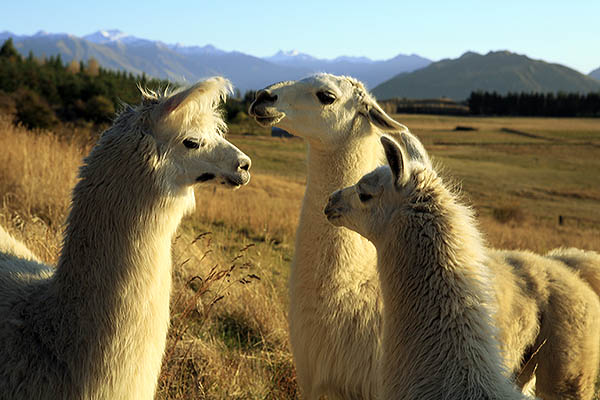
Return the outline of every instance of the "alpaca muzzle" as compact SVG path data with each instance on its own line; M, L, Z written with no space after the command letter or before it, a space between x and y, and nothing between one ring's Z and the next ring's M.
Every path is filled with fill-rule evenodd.
M339 219L342 215L344 211L344 207L339 204L342 197L340 189L332 194L329 198L328 202L324 210L324 213L327 218L329 222Z
M248 114L252 117L262 126L271 126L276 124L285 117L285 113L278 111L274 105L279 96L273 95L266 90L260 90L257 94L255 99L249 107Z

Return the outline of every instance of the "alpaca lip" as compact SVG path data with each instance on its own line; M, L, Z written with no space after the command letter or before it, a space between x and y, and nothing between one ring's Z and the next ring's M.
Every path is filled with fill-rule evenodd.
M250 182L250 175L247 171L242 174L238 175L227 175L223 176L224 181L223 182L235 188L245 185Z
M330 221L338 219L342 216L338 207L332 207L332 206L328 204L326 208L324 209L324 213L329 222Z
M285 114L281 113L280 115L274 116L261 116L255 115L254 117L256 121L259 125L264 126L266 127L275 125L279 122L284 118Z
M264 126L271 126L276 124L282 120L285 116L285 113L276 111L273 107L268 107L266 108L260 105L253 103L249 109L249 115L255 119L259 125Z

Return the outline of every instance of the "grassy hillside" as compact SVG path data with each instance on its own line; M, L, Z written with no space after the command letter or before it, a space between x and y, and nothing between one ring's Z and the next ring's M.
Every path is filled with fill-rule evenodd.
M172 299L172 324L157 399L298 399L293 363L288 347L287 324L287 281L294 248L294 235L305 183L305 144L299 139L284 139L236 134L248 129L242 125L232 125L230 139L253 159L253 177L249 186L233 192L209 186L197 188L197 210L184 220L174 244L174 289ZM462 186L464 199L474 206L489 244L496 247L531 249L540 253L561 245L600 250L600 158L600 125L593 119L478 118L399 115L397 119L410 127L422 140L446 176ZM0 223L48 263L55 263L60 246L60 236L78 166L92 144L68 139L68 132L32 132L17 128L0 119ZM454 131L458 125L478 129L474 131ZM76 132L78 138L86 135Z
M501 94L527 92L575 92L586 93L600 90L600 81L561 65L548 63L505 51L491 52L485 55L469 52L456 59L447 59L431 64L425 68L409 73L400 74L374 88L373 92L378 99L401 98L434 98L447 97L456 100L465 100L472 91L495 91Z

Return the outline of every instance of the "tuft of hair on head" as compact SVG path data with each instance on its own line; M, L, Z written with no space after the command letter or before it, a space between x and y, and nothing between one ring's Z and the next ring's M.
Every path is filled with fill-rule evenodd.
M162 93L147 89L142 90L143 102L152 107L151 115L155 123L164 124L180 132L184 132L194 128L210 127L223 135L227 129L219 105L234 91L231 82L223 77L212 77L186 88L180 88L175 90L165 89Z

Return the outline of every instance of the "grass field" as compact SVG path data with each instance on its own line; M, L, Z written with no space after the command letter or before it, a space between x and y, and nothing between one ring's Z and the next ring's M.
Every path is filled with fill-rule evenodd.
M252 121L243 120L231 126L230 139L253 159L251 184L237 191L227 191L209 186L197 188L197 205L195 213L184 220L174 244L174 290L172 300L172 325L157 397L161 399L188 398L225 399L292 399L298 397L292 360L288 348L286 312L287 308L287 279L294 250L294 235L305 183L305 145L301 139L282 139L265 136L269 130L255 128ZM476 209L481 226L491 247L528 249L543 252L558 246L572 246L600 251L600 119L479 118L397 115L396 119L407 125L423 142L445 176L462 186L464 199ZM60 246L62 225L68 209L70 191L76 180L77 167L91 146L86 141L68 139L69 135L26 131L0 119L0 219L0 223L48 263L55 263ZM455 131L456 126L471 127L475 131Z

